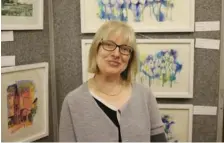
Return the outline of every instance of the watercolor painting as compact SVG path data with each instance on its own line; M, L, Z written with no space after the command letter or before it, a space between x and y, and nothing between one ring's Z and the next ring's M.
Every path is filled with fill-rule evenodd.
M161 117L162 122L164 126L164 131L168 142L191 142L192 140L192 136L193 118L193 105L189 104L158 104L159 109Z
M190 39L137 39L137 44L139 53L138 58L139 56L139 64L138 73L136 79L137 82L142 84L152 89L152 91L157 98L193 98L193 79L194 57L194 40Z
M162 115L162 121L164 125L164 131L166 135L166 137L169 143L170 142L178 142L177 138L176 140L175 137L173 135L172 131L172 127L175 125L175 121L173 121L173 119L168 115Z
M26 0L2 0L1 2L2 6L1 4L2 9L1 12L2 12L2 16L25 16L29 17L31 16L32 18L33 12L33 6L32 1Z
M14 84L13 85L9 85L7 89L8 105L8 128L10 133L14 133L20 129L21 128L25 128L29 126L32 126L34 118L36 114L38 105L38 98L37 98L35 93L36 88L34 82L29 80L25 80L21 81L18 81Z
M123 2L125 1L121 1L111 0L113 1L105 0L97 0L98 2L98 4L99 8L98 6L99 12L98 11L97 15L100 19L107 20L117 20L126 21L128 20L127 11L127 3Z
M172 86L175 82L179 73L180 74L183 67L183 64L177 60L180 58L178 56L178 51L174 49L170 49L168 50L162 50L154 54L155 55L150 54L146 56L145 55L141 55L140 60L140 72L142 72L145 76L141 77L141 81L146 76L149 80L149 85L150 87L154 80L158 80L161 81L161 86L164 86L167 82L172 89Z
M1 26L2 30L24 30L43 29L43 0L1 0L1 12L2 24Z
M130 24L136 32L193 32L194 30L195 4L195 0L186 0L182 1L178 0L80 0L81 14L81 33L95 33L100 26L106 21L115 20L124 22Z
M42 62L44 63L29 64L25 65L21 65L9 67L5 67L1 69L1 96L1 132L2 142L32 142L49 135L49 103L48 82L48 63Z
M175 2L174 0L97 0L98 4L99 11L97 14L100 19L107 20L118 20L126 22L128 21L128 10L130 10L134 17L134 22L139 22L143 20L143 14L145 9L148 8L150 9L148 15L148 17L152 18L159 22L163 22L167 20L173 21L172 20L172 9L174 8Z

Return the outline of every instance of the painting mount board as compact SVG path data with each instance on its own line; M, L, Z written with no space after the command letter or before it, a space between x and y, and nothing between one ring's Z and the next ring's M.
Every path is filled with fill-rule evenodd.
M88 80L89 78L93 77L93 74L89 73L87 75L88 69L88 56L90 48L91 47L86 47L86 44L91 44L92 42L92 40L90 39L82 39L82 45L81 47L82 51L81 49L82 53L82 81L84 82Z
M2 118L1 123L2 137L2 141L10 141L8 142L14 141L25 142L34 141L49 135L49 117L48 100L49 102L48 95L48 63L43 63L31 64L27 65L23 65L11 67L2 68L1 74L2 78L2 91L1 96L2 94L1 108L2 112L1 113ZM7 90L11 87L15 87L16 84L16 90ZM13 91L17 91L16 94L12 94ZM6 108L9 104L11 105L7 107L13 107L11 108ZM11 101L18 101L16 102L9 102ZM13 96L15 98L9 98ZM32 103L31 106L30 99Z
M181 1L176 0L173 4L174 5L167 10L169 10L169 14L167 14L163 13L163 17L167 17L164 15L172 15L168 17L170 18L163 18L166 19L170 19L166 21L161 21L161 14L159 17L155 14L153 14L152 7L154 7L155 6L145 5L147 3L145 2L142 16L139 17L141 18L137 18L138 23L133 19L136 19L135 15L133 15L132 10L129 6L127 6L127 10L123 16L126 15L128 20L126 22L132 26L135 32L145 33L150 32L194 32L195 10L195 0L191 0ZM102 19L102 15L104 16L106 15L102 9L106 9L106 7L102 7L102 5L96 5L99 4L101 0L80 0L81 25L81 32L84 33L95 33L100 26L106 21L110 21L106 18ZM161 11L157 13L165 12L167 7L164 9L161 9ZM101 14L101 18L97 16ZM121 11L117 11L118 14ZM120 19L118 20L122 21L124 20ZM118 1L115 3L118 4ZM114 10L110 10L108 11L112 11ZM154 11L155 13L155 8Z

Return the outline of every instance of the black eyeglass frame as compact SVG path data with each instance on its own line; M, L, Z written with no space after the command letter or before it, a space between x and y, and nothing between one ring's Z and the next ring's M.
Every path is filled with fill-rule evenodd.
M113 51L118 47L119 48L119 52L124 55L131 55L133 51L133 48L130 46L123 44L119 45L114 42L115 41L109 40L105 40L101 39L101 41L99 43L98 48L99 48L101 44L102 46L102 48L107 51ZM112 50L105 49L103 45L104 42L110 42L115 45L115 48ZM129 49L129 54L125 54L120 51L122 50L120 50L122 46L128 47Z

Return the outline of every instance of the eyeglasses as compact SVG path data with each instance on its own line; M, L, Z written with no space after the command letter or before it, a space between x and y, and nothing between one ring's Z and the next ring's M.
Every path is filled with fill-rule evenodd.
M103 49L107 51L114 51L117 47L119 48L119 52L124 55L130 55L132 53L133 49L131 46L123 45L118 45L114 42L110 40L101 40L100 45L102 45Z

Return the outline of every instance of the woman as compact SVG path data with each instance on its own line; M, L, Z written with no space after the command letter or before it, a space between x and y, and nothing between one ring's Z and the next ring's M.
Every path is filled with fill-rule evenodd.
M89 72L94 73L95 76L67 95L64 100L62 107L60 122L59 139L60 141L77 142L75 141L86 142L97 142L101 141L108 142L120 142L129 141L134 142L145 141L143 142L156 141L162 142L166 141L163 125L159 111L157 107L157 103L151 91L141 85L134 82L137 71L137 57L136 38L133 29L125 23L116 21L109 21L102 25L95 35L90 49L89 58L89 64L88 68Z

